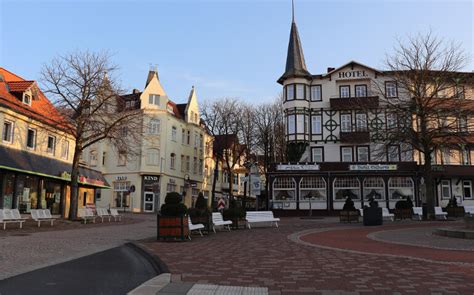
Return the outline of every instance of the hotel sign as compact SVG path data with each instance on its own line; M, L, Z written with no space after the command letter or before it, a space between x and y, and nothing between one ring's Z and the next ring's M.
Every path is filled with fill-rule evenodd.
M284 171L296 171L315 170L320 170L320 166L316 164L309 164L295 165L283 164L279 164L281 165L277 165L277 170Z
M349 170L354 171L396 171L398 168L396 164L363 164L359 165L351 165L349 166Z
M369 77L366 72L365 70L355 70L353 71L340 71L338 74L338 78L341 79L367 78Z

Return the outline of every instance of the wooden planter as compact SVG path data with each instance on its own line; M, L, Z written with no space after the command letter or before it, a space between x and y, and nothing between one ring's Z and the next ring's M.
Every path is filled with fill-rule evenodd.
M413 215L412 209L395 209L394 211L395 219L411 219Z
M382 208L376 207L365 207L363 210L364 214L363 215L363 222L364 226L371 226L382 225L383 223Z
M464 211L464 207L447 207L446 210L447 214L448 212L448 217L464 217L465 213Z
M241 228L245 229L246 225L246 219L244 218L234 218L230 219L225 219L223 220L228 220L232 221L231 229L237 229Z
M174 217L163 216L157 215L157 240L176 240L183 241L187 240L189 235L188 216Z
M340 211L340 222L348 223L355 222L359 222L359 211Z

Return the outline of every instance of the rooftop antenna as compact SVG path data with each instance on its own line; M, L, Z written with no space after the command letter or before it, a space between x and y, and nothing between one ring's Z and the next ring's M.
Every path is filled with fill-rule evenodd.
M294 0L292 0L292 23L296 22L295 21L294 18L295 20L294 13Z

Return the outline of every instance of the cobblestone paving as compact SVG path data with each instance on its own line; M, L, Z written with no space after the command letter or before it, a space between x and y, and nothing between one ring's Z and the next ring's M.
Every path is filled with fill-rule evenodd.
M389 257L377 255L352 253L333 249L324 249L295 242L289 239L289 235L302 231L315 229L326 230L347 228L341 232L349 233L364 228L360 225L340 225L333 218L331 223L326 221L308 221L295 218L283 218L279 228L259 228L227 232L220 232L203 237L195 236L191 242L179 243L143 242L145 246L159 256L168 266L173 274L181 274L183 281L209 284L268 287L271 294L450 294L473 294L474 286L474 267L465 265L424 262L404 257ZM392 250L403 248L407 251L421 247L411 247L402 245L382 243L368 239L365 235L347 235L339 240L340 244L349 245L356 239L365 239ZM371 229L384 230L413 226L406 223L395 223ZM445 223L438 223L429 225L419 223L415 226L430 226L439 227ZM458 251L446 251L453 253Z
M104 226L89 226L88 224L79 229L45 231L34 233L25 233L18 229L15 236L11 231L9 236L0 236L0 280L12 276L43 267L74 259L118 246L131 240L135 240L144 239L156 235L156 217L153 215L126 214L127 218L140 219L143 221L130 224L119 224Z

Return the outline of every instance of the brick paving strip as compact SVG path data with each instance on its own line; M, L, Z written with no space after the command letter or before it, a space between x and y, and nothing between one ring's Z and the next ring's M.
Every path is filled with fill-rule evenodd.
M179 275L183 282L202 284L257 287L267 287L270 294L395 294L474 294L474 268L456 264L452 265L416 260L396 255L388 256L353 253L343 249L329 249L317 247L311 244L296 243L291 238L296 233L302 234L317 230L345 229L338 232L362 231L367 230L361 224L343 225L339 224L336 218L327 218L313 221L296 218L282 218L279 228L269 227L218 233L203 237L195 236L192 241L183 243L166 243L149 240L142 242L143 246L160 257L173 274ZM380 231L407 227L447 225L445 223L430 224L407 222L395 222L375 228ZM363 238L382 247L401 246L369 240L365 234ZM339 242L351 241L357 237L348 234L339 238ZM320 234L319 240L327 236Z

